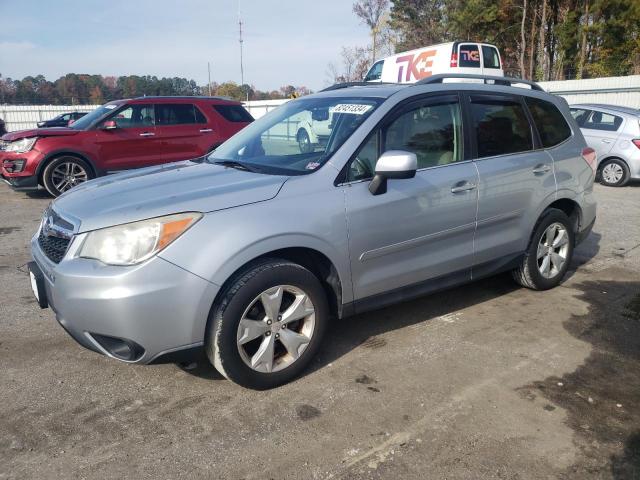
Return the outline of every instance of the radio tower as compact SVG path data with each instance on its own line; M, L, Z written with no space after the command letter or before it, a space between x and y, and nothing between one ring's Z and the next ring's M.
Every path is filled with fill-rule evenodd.
M240 55L240 62L241 84L242 89L244 85L244 78L243 55L243 40L242 33L243 22L241 18L240 7L238 13L239 23L239 33ZM248 102L248 91L246 91L246 99Z

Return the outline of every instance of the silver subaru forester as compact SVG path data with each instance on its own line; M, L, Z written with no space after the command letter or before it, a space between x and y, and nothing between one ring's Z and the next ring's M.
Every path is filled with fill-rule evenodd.
M342 318L510 269L519 284L539 291L557 286L567 271L575 245L588 235L597 215L593 190L596 162L564 100L545 93L534 83L514 87L508 78L481 77L484 83L443 83L443 76L434 76L413 85L341 85L286 103L238 133L206 158L132 171L90 181L59 197L50 205L32 242L31 281L40 306L51 307L62 327L84 347L132 364L179 360L204 349L213 365L228 379L250 388L268 389L297 377L318 351L330 318ZM315 144L299 143L298 127L313 118L329 122L326 135L318 135Z

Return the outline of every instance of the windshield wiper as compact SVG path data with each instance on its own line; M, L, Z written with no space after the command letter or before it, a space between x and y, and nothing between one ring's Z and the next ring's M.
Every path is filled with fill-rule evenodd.
M252 172L259 172L259 169L242 162L233 160L220 160L212 162L212 163L224 166L241 170Z

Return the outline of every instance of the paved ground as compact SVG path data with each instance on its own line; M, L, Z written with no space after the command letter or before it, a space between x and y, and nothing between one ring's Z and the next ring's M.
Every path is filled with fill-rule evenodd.
M128 366L82 349L59 328L50 311L39 311L31 296L27 277L19 268L28 260L27 243L48 200L42 196L29 197L0 186L0 478L209 478L284 479L446 478L451 479L640 478L640 184L620 189L597 188L601 208L593 235L578 249L573 272L563 286L542 294L518 288L505 275L333 324L323 354L305 376L293 384L268 392L246 391L224 380L205 364L187 372L174 365Z

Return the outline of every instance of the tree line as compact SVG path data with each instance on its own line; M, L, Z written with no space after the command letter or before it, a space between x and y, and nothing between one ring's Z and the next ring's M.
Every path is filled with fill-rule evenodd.
M359 0L354 3L354 14L370 29L372 40L371 45L343 47L339 64L330 64L327 74L331 80L356 80L361 78L374 59L392 53L434 44L456 40L486 42L497 45L501 53L506 74L539 81L573 79L640 74L640 0L384 0Z
M455 40L486 42L496 44L501 52L505 74L539 81L640 74L640 0L356 0L352 7L356 17L370 29L372 41L369 45L343 46L339 62L328 64L327 83L361 80L374 60L398 52L433 44ZM129 75L120 77L70 73L51 82L42 75L13 79L0 76L0 104L101 104L111 100L148 95L213 95L229 97L240 101L287 98L312 93L307 87L286 85L277 90L262 91L253 86L227 82L201 86L192 79Z
M110 76L79 74L70 73L53 81L47 80L43 75L29 76L19 79L4 78L0 74L0 104L20 104L29 105L44 104L63 105L100 104L117 99L156 95L168 96L175 95L187 96L202 95L209 95L229 97L239 101L289 98L294 95L304 95L310 93L309 88L286 85L277 90L267 91L258 90L252 85L239 85L235 82L213 83L209 85L200 86L192 79L177 77L170 78L151 76Z

